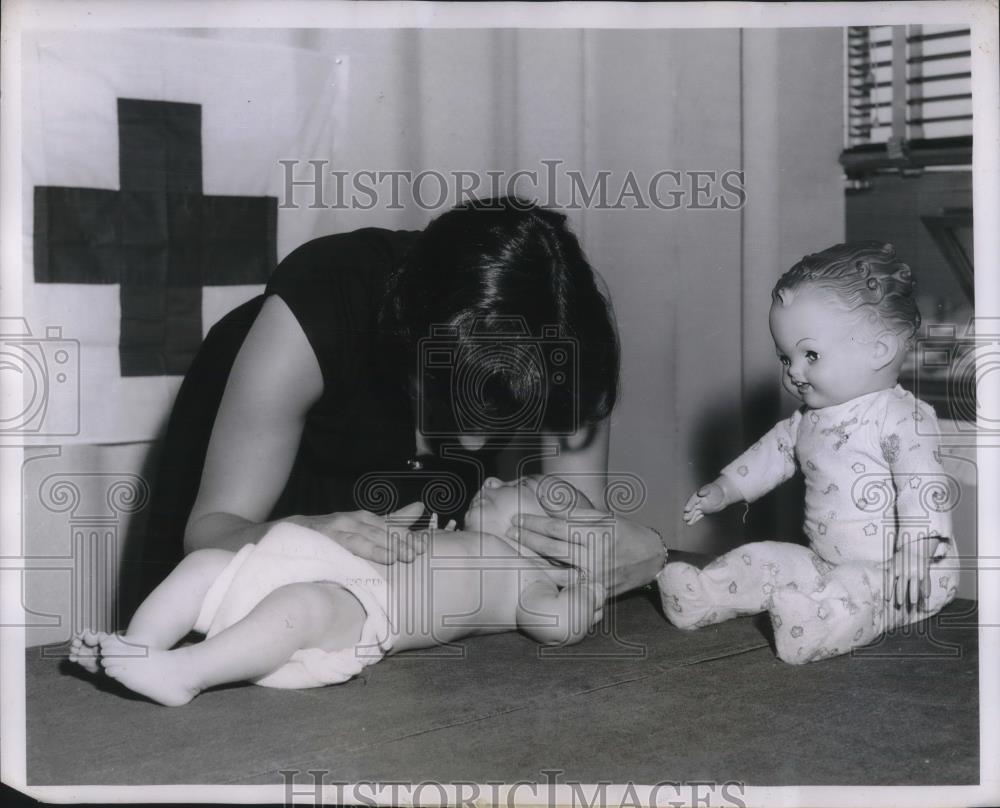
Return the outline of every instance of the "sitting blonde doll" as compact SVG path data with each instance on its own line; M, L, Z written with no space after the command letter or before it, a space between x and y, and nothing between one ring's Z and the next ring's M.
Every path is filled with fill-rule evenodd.
M701 570L684 563L668 563L657 577L665 615L677 627L690 629L765 610L771 618L779 658L797 664L840 654L870 642L890 627L923 619L939 611L957 593L957 576L941 562L954 552L950 511L956 501L940 463L937 424L933 410L897 385L900 369L920 323L910 269L895 258L892 246L869 242L836 246L805 258L781 277L772 293L770 328L784 372L783 386L803 404L790 418L782 421L688 500L683 515L689 525L736 502L753 502L801 469L806 485L804 530L810 546L770 541L747 544L720 557Z
M388 654L450 642L466 636L518 629L546 645L579 642L601 617L605 592L599 584L578 583L572 569L557 567L502 536L516 512L545 515L533 478L507 483L489 477L464 518L471 531L436 530L436 517L425 536L429 546L412 562L386 566L362 560L319 533L291 523L278 523L259 542L234 553L218 549L197 550L186 557L140 606L123 636L85 632L73 639L70 658L91 672L103 672L137 693L170 707L185 704L201 691L219 684L244 681L277 688L309 688L344 682ZM173 648L191 630L205 634L203 642Z

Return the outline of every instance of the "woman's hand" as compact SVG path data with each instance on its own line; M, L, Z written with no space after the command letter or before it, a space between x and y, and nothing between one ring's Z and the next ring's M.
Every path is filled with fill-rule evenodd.
M609 595L619 594L649 583L662 568L666 558L666 550L659 534L653 529L622 517L595 509L580 508L574 511L572 523L559 517L526 515L516 516L506 535L548 559L573 566L579 571L581 579L601 584ZM593 523L593 529L588 529L588 523Z
M414 533L408 530L409 525L423 514L423 505L420 501L409 504L385 517L363 510L315 516L302 516L290 517L287 521L299 524L322 533L349 551L369 561L390 565L398 561L411 562L425 550L424 532Z

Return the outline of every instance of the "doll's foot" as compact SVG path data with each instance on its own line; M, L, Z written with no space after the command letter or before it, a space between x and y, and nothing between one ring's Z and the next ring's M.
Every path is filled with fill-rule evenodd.
M664 613L668 620L678 628L690 630L719 621L719 614L707 596L700 578L701 573L695 566L682 562L667 563L656 577Z
M598 624L603 618L606 588L598 582L572 583L558 593L556 612L561 618L565 617L565 626L555 626L550 640L541 640L549 644L562 645L574 644L583 640L594 626Z
M595 582L581 583L574 582L562 589L554 597L534 598L530 590L523 593L517 613L518 627L538 642L546 645L563 646L577 643L584 639L593 627L603 619L606 590L601 584Z
M109 636L106 632L95 632L88 629L73 636L70 647L69 659L90 673L97 674L100 670L100 642Z
M868 610L860 609L847 598L826 598L818 601L805 594L786 587L775 592L770 613L778 657L789 664L802 664L848 653L852 648L869 643L878 634L877 623Z
M101 656L100 662L106 675L115 679L131 690L166 706L180 706L192 700L201 691L192 680L192 674L185 649L169 650L154 649L129 643L126 637L109 635L100 644Z

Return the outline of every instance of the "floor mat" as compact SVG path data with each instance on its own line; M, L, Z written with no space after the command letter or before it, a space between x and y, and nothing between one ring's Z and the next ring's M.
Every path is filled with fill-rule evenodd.
M448 648L389 658L343 686L290 692L242 684L208 691L183 708L165 708L126 693L113 682L78 675L69 662L46 656L42 648L27 649L27 781L33 785L85 784L282 783L281 770L325 770L328 781L399 780L545 781L542 769L561 770L563 778L583 781L736 780L756 785L807 784L953 784L978 782L978 662L975 621L968 602L954 603L943 617L854 655L796 668L776 660L757 619L739 619L695 632L682 632L665 623L651 589L618 600L595 635L570 649L542 649L516 633L476 638Z

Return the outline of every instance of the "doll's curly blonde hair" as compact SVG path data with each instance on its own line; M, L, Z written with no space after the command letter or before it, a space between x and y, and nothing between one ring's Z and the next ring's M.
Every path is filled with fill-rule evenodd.
M789 305L798 291L806 289L828 292L850 312L856 312L872 323L879 323L904 336L908 344L912 344L921 323L921 316L914 297L915 279L909 266L896 258L894 247L890 244L873 241L839 244L803 258L780 277L772 292L774 304Z

